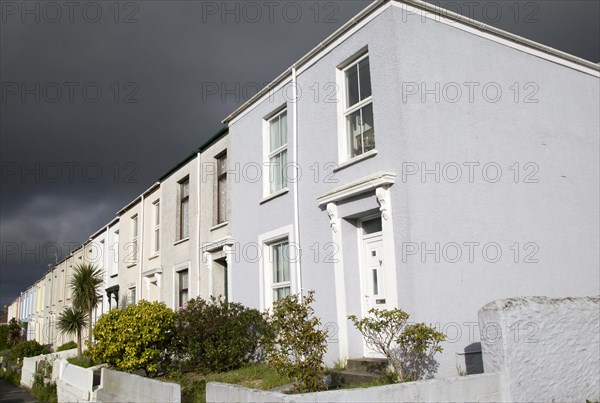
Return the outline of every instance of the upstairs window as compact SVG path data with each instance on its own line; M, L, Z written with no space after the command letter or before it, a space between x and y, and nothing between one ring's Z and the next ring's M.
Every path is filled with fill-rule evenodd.
M138 261L138 217L139 216L135 215L131 218L131 230L132 237L131 239L133 251L132 249L132 255L131 263L134 264Z
M223 152L217 159L217 201L216 205L217 209L217 224L227 221L227 154Z
M153 203L153 239L152 243L153 247L153 253L158 255L160 248L160 201L158 200Z
M178 240L182 240L189 237L189 178L186 178L179 183L179 215L178 224L179 228L178 235Z
M269 193L272 194L287 187L287 176L286 172L287 162L287 110L283 110L268 120L268 148L267 146L268 154L267 156L269 165Z
M344 117L348 158L353 158L369 151L375 149L375 138L370 71L368 54L366 54L351 63L343 69L345 98L344 99Z

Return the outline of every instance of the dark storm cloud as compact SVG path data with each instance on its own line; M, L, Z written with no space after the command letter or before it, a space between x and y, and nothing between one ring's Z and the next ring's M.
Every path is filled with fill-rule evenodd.
M2 98L0 105L0 137L2 168L0 203L2 258L0 270L0 304L7 303L41 276L54 252L43 245L80 242L113 218L116 212L220 128L222 119L254 92L254 88L262 87L368 4L369 1L279 2L277 8L270 10L267 2L155 1L120 2L116 10L113 1L81 2L71 16L65 2L15 1L0 0L0 75ZM499 2L481 1L431 1L478 20L590 60L598 61L598 1ZM61 18L48 4L61 6ZM41 251L22 255L37 246ZM220 92L207 94L216 85ZM23 13L23 5L33 12ZM7 249L17 244L20 250ZM492 12L501 9L500 17Z

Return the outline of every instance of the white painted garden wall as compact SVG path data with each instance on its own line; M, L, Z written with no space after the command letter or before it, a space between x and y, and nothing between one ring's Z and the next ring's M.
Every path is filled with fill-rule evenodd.
M58 379L56 379L57 391L57 399L59 403L64 402L94 402L96 400L93 382L94 380L94 371L102 366L97 366L89 368L84 368L71 364L66 360L63 359L58 362Z
M61 359L65 359L71 357L77 356L77 349L70 349L72 350L67 350L50 354L36 356L34 357L27 357L23 359L23 365L21 375L21 385L26 387L31 388L33 384L33 377L39 362L45 360L53 364L52 380L54 381L58 376L57 362Z
M180 384L164 382L135 375L103 368L101 371L101 384L96 393L96 398L98 402L126 402L133 403L137 402L144 403L179 403L181 399Z
M502 372L511 401L598 401L600 397L600 297L563 298L527 297L496 300L487 304L479 311L484 372Z

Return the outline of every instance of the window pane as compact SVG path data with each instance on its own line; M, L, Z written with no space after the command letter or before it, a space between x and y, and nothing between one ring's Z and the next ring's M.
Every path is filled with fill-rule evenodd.
M281 282L281 251L279 247L279 245L273 245L272 247L273 277L273 283L277 283Z
M224 177L218 180L218 198L219 196L218 205L218 222L221 223L227 220L227 181L226 177Z
M181 207L181 238L187 238L189 233L188 231L189 223L189 202L190 201L186 200L182 202Z
M132 235L133 237L137 237L138 235L138 221L137 216L132 218Z
M271 193L282 189L287 186L287 150L284 150L279 153L271 157L269 161L270 163L270 187Z
M275 150L281 146L281 143L279 129L279 118L275 118L270 121L270 147L269 149L271 152Z
M287 242L282 248L282 260L281 264L282 280L284 282L290 281L289 268L289 250Z
M181 186L181 197L183 198L189 196L189 180L185 180L187 181L182 182L180 186Z
M136 237L132 242L133 248L132 255L132 259L133 261L137 261L138 257L138 242Z
M358 81L357 66L355 65L346 71L346 92L347 96L346 100L347 104L347 108L359 102L359 90Z
M363 152L366 152L375 148L375 138L373 116L373 109L372 104L370 104L361 109L362 113L362 119L363 141Z
M362 223L363 233L366 235L371 234L382 231L382 222L380 217L379 217L372 219L363 221Z
M350 147L349 153L351 157L358 155L375 148L375 138L373 118L373 111L372 104L369 104L364 107L354 112L347 117L348 142Z
M187 270L185 271L180 272L180 290L184 290L188 288L188 272Z
M155 225L159 225L160 223L160 205L161 204L157 203L155 205Z
M360 101L371 96L371 83L370 76L369 59L367 58L362 60L359 64L360 80Z
M188 301L188 292L186 291L182 291L180 294L180 306L182 306L182 307L186 305Z
M290 287L283 287L281 288L277 288L273 290L273 300L276 301L290 295Z
M218 159L218 175L224 174L226 172L227 168L226 169L227 160L226 155L224 155Z
M289 266L289 251L288 249L289 245L286 241L286 243L278 244L272 246L273 277L273 283L278 283L290 281Z
M372 278L373 284L373 295L378 295L378 282L377 273L377 269L372 269L372 273L373 279Z
M154 234L154 250L155 252L159 251L160 247L160 231L159 229L155 229Z
M284 111L279 117L279 124L280 142L280 146L287 144L287 111Z
M361 115L360 110L358 110L347 116L348 143L350 148L349 153L351 157L362 154L362 143L361 120Z

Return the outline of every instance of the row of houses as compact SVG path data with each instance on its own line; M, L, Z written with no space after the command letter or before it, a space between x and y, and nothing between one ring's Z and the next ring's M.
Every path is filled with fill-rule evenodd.
M76 263L88 262L100 266L105 274L103 301L96 309L94 321L104 312L143 300L162 301L175 310L185 305L189 298L219 296L263 311L283 296L315 290L315 311L329 332L327 362L373 355L346 317L367 315L370 308L390 309L398 306L411 314L411 320L433 324L447 335L438 373L448 375L464 370L479 352L477 343L495 329L478 329L477 310L491 300L525 295L580 296L600 294L599 219L599 65L415 0L376 1L307 54L224 120L225 127L116 214L114 218L50 270L9 307L9 315L28 323L28 337L58 345L68 340L54 326L58 313L72 302L68 281ZM536 323L515 323L515 336L529 342L535 339Z

